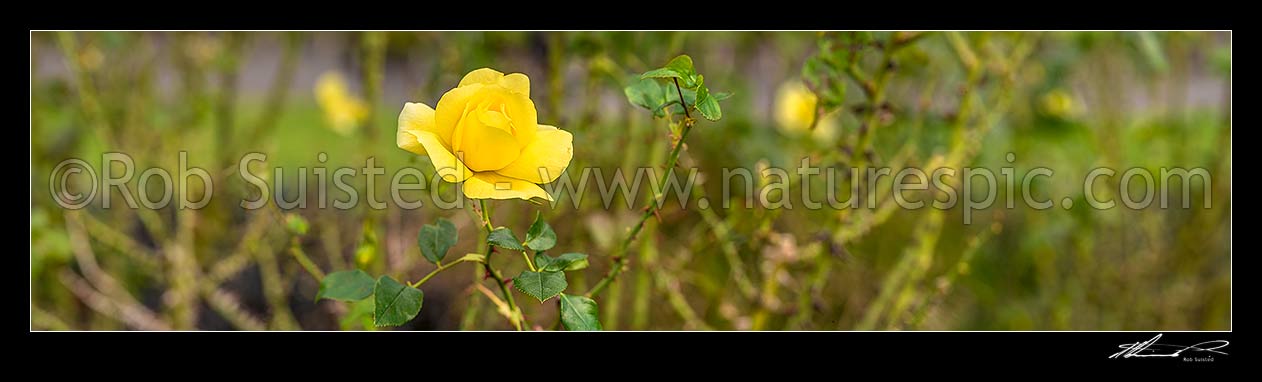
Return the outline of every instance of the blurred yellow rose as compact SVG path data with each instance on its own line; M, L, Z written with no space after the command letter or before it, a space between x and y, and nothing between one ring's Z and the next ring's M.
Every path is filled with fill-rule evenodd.
M349 88L344 78L336 72L326 72L318 78L315 88L315 95L318 104L325 114L325 118L331 129L342 135L347 136L355 131L367 116L367 107L364 102L350 93Z
M1063 89L1057 88L1046 93L1040 98L1039 105L1040 111L1047 115L1059 118L1073 118L1078 112L1078 106L1073 96Z
M803 134L808 132L816 116L817 96L799 81L790 81L784 83L779 87L775 101L775 121L780 129L789 134ZM816 140L826 141L836 140L838 125L835 115L829 114L824 116L815 127L815 131L810 133Z
M572 135L555 127L537 123L537 112L530 98L529 79L522 73L504 74L487 67L469 72L456 87L442 96L435 109L420 103L406 103L398 119L397 146L420 155L428 155L442 179L454 183L463 183L464 196L475 199L540 198L554 200L538 184L552 182L565 170L573 156Z

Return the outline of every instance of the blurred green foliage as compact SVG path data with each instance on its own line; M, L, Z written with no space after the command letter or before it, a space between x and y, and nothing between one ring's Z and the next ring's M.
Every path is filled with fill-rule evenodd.
M403 102L434 103L468 71L481 67L529 74L539 116L574 134L572 170L593 167L606 174L661 164L670 147L668 126L634 104L662 88L645 88L628 102L640 74L685 52L705 71L704 83L726 91L721 122L703 123L689 137L681 168L697 168L704 181L695 193L719 205L723 168L798 167L801 158L861 160L873 165L928 165L958 149L971 154L964 166L1013 169L1017 180L1036 167L1054 168L1056 175L1033 182L1031 192L1057 204L1051 209L991 207L964 226L959 207L935 216L930 210L898 210L883 218L861 211L745 208L740 198L731 209L666 206L635 244L630 269L599 299L601 322L565 321L566 328L687 329L1195 330L1231 328L1230 34L1209 32L1043 32L922 33L894 52L901 35L890 32L420 32L362 33L184 32L32 33L31 112L31 304L33 329L372 329L372 313L401 307L314 300L321 285L302 270L300 254L328 273L357 269L410 281L433 270L416 245L421 226L446 217L463 233L451 252L475 253L478 224L464 211L422 209L316 208L243 210L238 203L258 196L236 173L240 155L262 151L268 158L253 169L292 201L299 183L316 184L313 168L329 168L325 183L333 198L345 199L329 182L335 167L362 167L370 157L389 174L408 166L433 175L428 160L397 149L391 140ZM79 157L99 171L104 152L127 152L141 170L159 166L177 174L180 155L212 174L214 198L204 209L129 209L113 189L114 208L63 209L53 202L47 183L55 165ZM587 290L612 262L608 255L645 204L644 186L630 209L618 202L608 211L592 196L575 209L564 197L553 207L517 203L496 205L496 224L527 228L541 209L564 250L590 253L590 267L567 275L571 290ZM1086 207L1081 181L1091 169L1098 168L1208 168L1212 184L1192 187L1193 208L1093 210ZM480 270L427 282L424 311L402 329L509 329L475 285L484 278ZM775 89L788 81L803 81L819 96L821 112L837 113L846 143L870 122L870 151L840 155L850 147L775 127ZM316 78L329 70L343 74L371 111L350 136L331 129L313 95ZM994 125L970 141L956 137L957 110L973 94L981 99L964 126ZM551 328L559 305L522 304L532 325ZM412 201L434 193L449 201L456 192L446 183L436 189L405 192ZM867 104L871 90L856 74L882 85L883 104ZM377 200L388 199L388 175L375 178ZM1003 59L1025 45L1032 49L1019 66ZM585 310L589 300L567 295L561 305ZM960 43L977 56L974 69L960 53ZM199 196L207 188L194 179L186 191ZM350 183L366 198L363 172ZM996 201L1024 189L999 187ZM1211 192L1213 207L1201 208L1201 192ZM504 264L506 274L519 274L525 264ZM1075 209L1060 209L1061 197L1072 199Z

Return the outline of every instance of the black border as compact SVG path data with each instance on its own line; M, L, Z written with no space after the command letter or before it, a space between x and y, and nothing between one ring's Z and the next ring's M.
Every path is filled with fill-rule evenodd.
M942 2L918 4L910 2L862 2L844 1L805 3L782 2L764 3L673 2L551 3L470 4L455 2L358 3L325 3L269 4L262 2L235 4L220 2L192 5L169 4L125 7L114 3L72 6L56 4L58 9L39 10L40 4L32 4L33 10L23 11L28 29L40 30L93 29L152 30L288 30L292 29L373 30L870 30L916 30L937 29L960 30L1222 30L1233 29L1238 12L1213 4L1077 2L1064 1L1024 3Z
M896 375L938 364L967 376L999 366L1059 369L1082 366L1127 369L1218 369L1235 364L1234 332L716 332L503 333L401 332L379 333L284 332L254 333L202 332L28 332L20 352L52 361L96 362L135 366L156 362L286 366L277 359L291 358L293 367L318 369L334 366L361 367L382 354L405 354L417 372L439 363L499 359L493 374L506 379L517 373L508 366L520 363L523 370L537 367L514 352L528 344L532 351L558 354L556 365L541 369L553 374L562 363L612 365L608 373L645 372L657 368L656 374L668 376L674 367L739 370L764 368L770 371L821 371L823 377L843 379L846 368L867 369L879 364L897 364ZM662 4L592 4L476 13L439 8L423 3L353 5L325 3L279 6L271 13L259 11L260 6L170 4L142 11L109 3L107 9L25 10L27 29L232 29L671 29L787 29L800 30L823 29L1232 29L1237 12L1207 5L1148 4L1129 6L1084 5L1067 3L1030 5L1025 10L1012 5L955 4L915 12L911 4L888 3L869 9L843 3L696 11L689 18L665 13L672 8ZM1212 362L1191 362L1162 358L1109 358L1121 344L1147 340L1162 333L1162 342L1185 345L1218 339L1233 342ZM329 10L311 15L296 8Z
M536 362L583 363L633 369L646 366L731 369L727 372L758 367L841 372L846 368L865 369L877 364L903 364L906 369L889 370L897 374L924 366L939 365L958 367L959 376L974 375L975 368L1008 367L1077 367L1133 369L1220 369L1235 365L1236 350L1233 332L620 332L589 333L553 332L84 332L30 332L31 346L25 349L33 354L55 354L89 348L94 362L122 361L142 355L147 362L215 360L220 363L247 362L268 365L285 358L308 365L355 360L366 362L381 355L398 354L421 363L427 357L437 364L469 361L488 362L508 367L519 362L526 366ZM1185 346L1213 340L1230 341L1211 361L1192 362L1177 358L1109 358L1120 350L1119 345L1147 341L1160 334L1159 343ZM1204 357L1207 353L1187 352L1185 357Z

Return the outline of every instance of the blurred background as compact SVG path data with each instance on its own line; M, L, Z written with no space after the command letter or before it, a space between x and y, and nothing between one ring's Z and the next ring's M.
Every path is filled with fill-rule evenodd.
M875 210L746 208L739 198L730 209L667 205L634 244L629 269L598 300L605 330L1231 330L1230 191L1231 34L1225 32L235 32L32 32L31 37L31 326L36 330L371 330L371 307L314 298L319 285L296 260L301 252L325 272L357 268L414 280L434 269L415 246L419 227L445 216L461 231L455 254L476 251L478 226L465 210L384 208L317 208L313 168L362 167L369 156L387 171L373 185L378 200L389 200L389 175L406 166L433 174L429 161L395 147L396 118L405 101L434 105L466 72L483 67L528 74L540 121L574 133L574 157L569 173L595 166L605 173L661 165L670 147L667 125L628 101L622 90L642 72L661 66L678 54L690 54L710 90L730 92L720 122L700 122L688 138L681 168L697 168L703 180L692 196L720 200L722 169L776 166L793 171L804 157L821 166L854 148L844 144L870 132L866 163L897 168L947 163L995 169L1011 166L1018 180L1037 166L1052 168L1056 176L1035 181L1030 192L1057 203L1053 209L996 206L973 213L972 224L963 224L960 208L904 210L881 198ZM126 152L140 171L156 166L178 174L181 152L215 179L211 190L194 178L185 192L215 195L204 209L128 208L115 188L112 208L65 209L55 203L47 185L55 165L68 158L81 158L100 173L104 152ZM612 264L607 255L640 215L648 193L642 189L631 209L619 202L607 209L590 195L578 206L563 198L555 206L496 201L494 221L522 233L539 210L558 232L560 250L592 254L590 269L570 274L570 287L585 291ZM1206 168L1213 181L1191 183L1191 208L1181 208L1182 187L1170 190L1171 207L1087 209L1081 180L1095 167L1116 168L1118 175L1098 186L1116 201L1118 177L1128 168ZM425 305L417 319L395 330L503 330L512 328L472 286L482 274L467 267L445 272L424 285ZM237 173L237 162L249 151L268 155L255 169L287 200L308 198L308 208L242 209L239 202L259 196ZM525 302L525 315L534 327L551 328L557 305ZM449 185L404 193L412 201L434 192L451 201L455 191ZM500 259L502 272L515 275L525 264ZM364 198L367 186L362 172L350 182ZM1061 209L1061 198L1073 198L1075 209ZM333 199L344 197L324 177Z

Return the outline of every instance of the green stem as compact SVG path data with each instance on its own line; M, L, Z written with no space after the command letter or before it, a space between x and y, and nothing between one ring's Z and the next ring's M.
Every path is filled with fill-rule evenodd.
M378 136L375 121L377 114L377 110L381 97L381 85L383 81L383 71L387 37L385 32L373 31L371 32L363 32L361 36L363 64L361 70L364 89L364 94L368 112L361 127L361 133L364 138L365 147L372 148Z
M753 316L751 330L756 331L766 330L770 317L773 301L777 300L777 295L780 284L778 274L783 271L785 265L781 262L775 262L770 272L764 280L761 291L758 296L760 296L758 307Z
M877 70L876 80L865 79L855 65L851 65L847 72L864 88L868 98L868 106L863 123L858 130L855 144L853 148L851 162L862 168L866 161L866 153L874 132L881 120L881 113L882 105L885 101L885 95L886 85L892 75L893 53L894 47L890 46L884 51L880 66Z
M491 256L494 252L494 247L488 244L485 256L484 268L486 272L495 282L500 289L510 310L515 317L510 320L517 331L523 331L522 322L524 320L512 294L503 278L493 268L490 262ZM479 218L483 223L483 229L488 236L494 228L490 222L490 212L484 199L480 199L479 204L481 215Z
M675 83L685 114L684 126L679 138L671 152L666 165L666 169L656 186L652 203L647 207L638 222L627 235L613 254L614 264L602 279L584 295L590 298L600 293L620 274L625 266L627 250L636 238L649 218L655 215L661 204L661 200L667 179L671 175L680 155L686 139L694 124L694 120L689 116L687 104L683 100L682 93L676 78Z
M471 292L469 296L467 307L464 311L460 329L463 331L476 330L479 323L480 314L483 303L482 297L476 292ZM487 234L484 230L479 230L479 236L477 253L486 253L490 246L487 240ZM472 267L472 280L479 280L483 277L485 270L478 267Z
M446 264L439 264L439 266L414 284L410 284L408 285L414 288L418 287L423 284L431 278L437 274L458 264L462 262L469 261L469 259L463 258L456 261Z
M521 253L525 261L529 268L532 272L538 272L538 270L533 263L528 254L526 251L522 251Z
M678 78L672 78L676 87L679 98L679 102L684 110L685 115L688 120L691 120L690 114L686 103L682 94L681 88L678 82Z
M313 276L318 281L324 279L325 275L302 250L297 236L293 236L291 240L289 251L291 255L295 257L304 270Z

